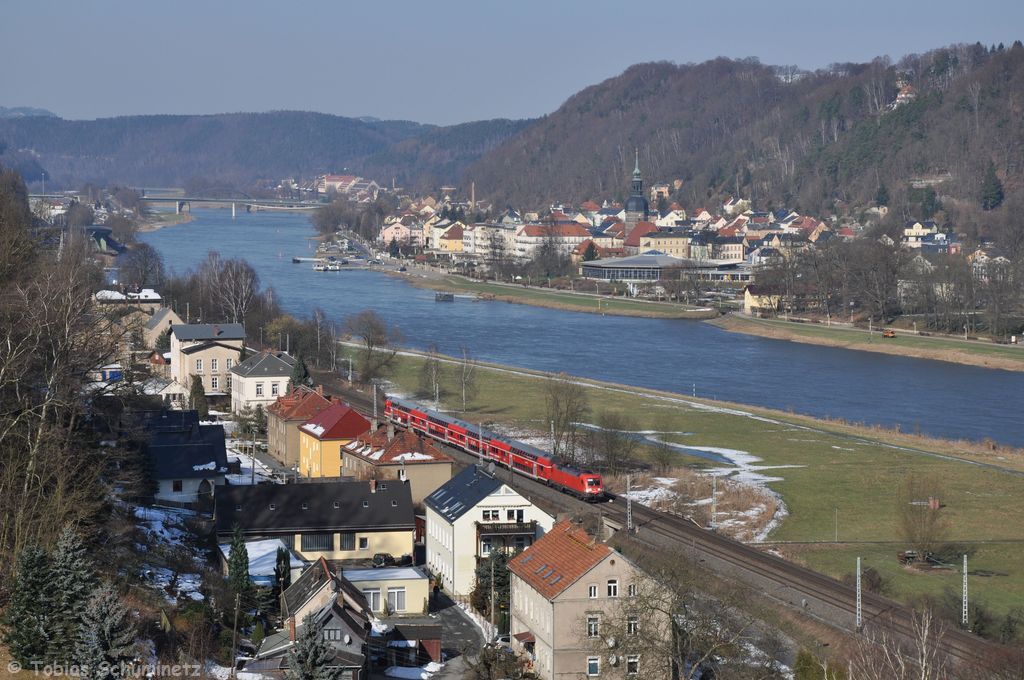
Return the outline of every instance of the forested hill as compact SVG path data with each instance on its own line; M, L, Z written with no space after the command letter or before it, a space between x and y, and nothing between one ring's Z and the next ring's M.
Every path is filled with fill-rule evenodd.
M476 180L478 194L517 205L536 206L548 201L627 196L635 146L639 148L641 167L648 181L684 180L676 197L690 209L732 194L753 198L757 205L783 205L818 214L829 214L840 200L850 205L869 205L883 184L898 212L916 212L922 191L909 188L910 179L945 179L935 189L948 208L978 202L979 186L991 160L1009 198L1019 195L1024 167L1024 51L1019 42L1012 47L955 46L905 58L895 65L882 58L868 64L842 64L786 82L777 69L749 60L718 59L696 65L645 63L572 96L557 110L485 156L467 170L466 179ZM904 81L917 91L915 101L891 108Z
M348 118L316 113L284 112L201 115L132 116L80 121L48 117L0 118L0 153L31 153L46 171L51 186L77 187L85 182L159 186L184 186L196 178L244 187L256 180L289 177L309 177L328 172L349 171L386 182L394 177L412 188L419 188L424 179L455 182L465 166L519 130L526 122L500 120L445 127L406 122Z

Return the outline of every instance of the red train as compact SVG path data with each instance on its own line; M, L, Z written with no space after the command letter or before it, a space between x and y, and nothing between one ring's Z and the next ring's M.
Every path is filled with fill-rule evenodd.
M601 475L555 463L548 453L525 443L513 440L485 429L439 412L427 409L411 401L389 396L385 400L384 415L395 423L422 433L472 454L512 469L518 473L540 481L588 501L596 501L604 498L604 489Z

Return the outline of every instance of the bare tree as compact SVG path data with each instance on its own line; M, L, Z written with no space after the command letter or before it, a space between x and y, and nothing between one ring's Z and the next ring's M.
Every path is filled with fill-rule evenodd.
M424 394L433 396L435 403L439 403L442 391L441 388L441 383L444 373L444 364L440 354L436 345L432 344L428 349L424 357L424 361L420 369L419 382L420 391Z
M462 411L466 413L468 400L474 398L478 392L477 373L478 362L472 356L469 349L465 344L460 347L460 359L457 371L457 377L462 397Z
M597 420L596 429L592 429L588 438L595 461L599 463L613 475L618 474L634 457L639 444L633 431L636 427L634 421L620 411L602 411Z
M383 376L393 364L397 355L396 345L401 339L401 334L397 329L390 327L378 313L372 310L365 310L346 319L347 330L354 337L359 339L360 343L358 354L359 377L361 382L367 383Z
M944 487L938 477L928 475L910 474L902 482L897 493L898 513L903 538L921 556L934 551L947 539L949 532L949 524L941 506Z
M553 430L552 455L565 462L572 463L577 461L578 433L578 424L585 416L589 410L586 392L582 385L565 374L561 373L546 381L544 392L546 412L546 418Z
M868 629L853 653L849 665L850 677L859 680L952 680L951 664L943 644L944 626L935 619L931 610L927 609L913 614L912 632L907 639L898 639L886 628Z

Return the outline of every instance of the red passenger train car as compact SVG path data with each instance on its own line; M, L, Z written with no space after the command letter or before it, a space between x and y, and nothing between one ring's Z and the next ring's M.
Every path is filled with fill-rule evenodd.
M389 396L385 401L384 411L385 417L398 424L431 437L484 459L492 461L525 476L532 478L588 501L596 501L604 498L604 489L601 476L595 473L555 463L548 453L530 445L498 434L484 428L427 408L408 400Z

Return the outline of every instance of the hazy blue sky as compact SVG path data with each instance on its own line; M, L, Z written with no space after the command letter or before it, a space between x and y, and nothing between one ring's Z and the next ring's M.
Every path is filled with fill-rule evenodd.
M531 117L554 111L569 95L641 61L697 62L718 56L757 56L765 63L819 67L835 61L863 61L877 55L900 56L956 42L1009 43L1024 36L1024 3L1020 0L851 1L743 0L722 3L687 0L616 1L505 0L355 2L172 0L94 1L0 0L0 106L41 106L71 119L147 113L202 113L291 109L448 123L496 117Z

